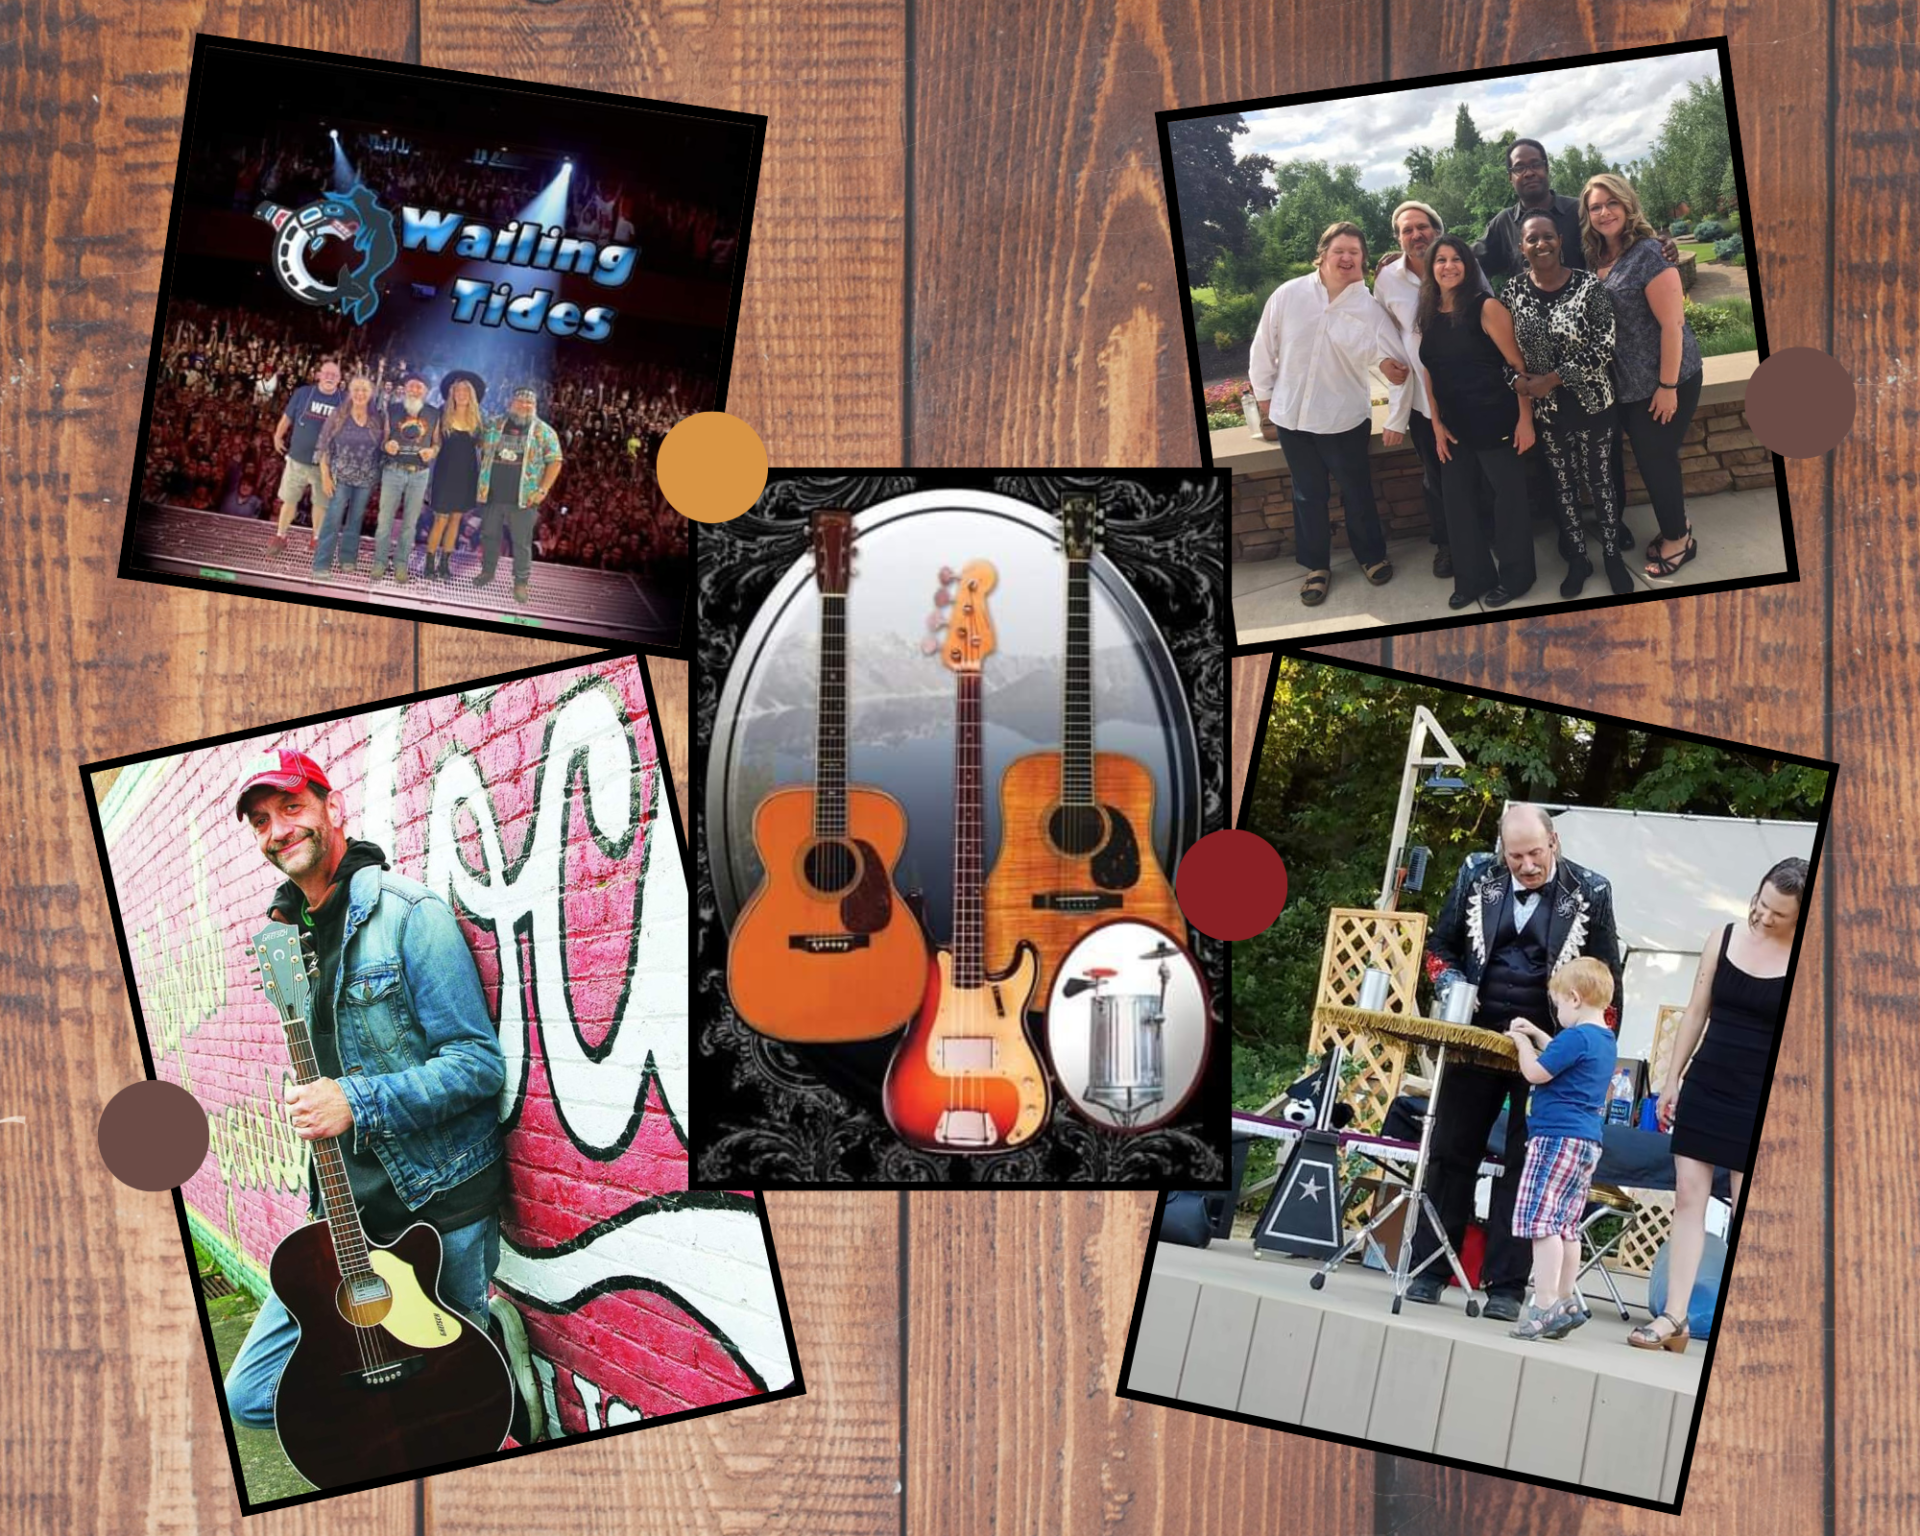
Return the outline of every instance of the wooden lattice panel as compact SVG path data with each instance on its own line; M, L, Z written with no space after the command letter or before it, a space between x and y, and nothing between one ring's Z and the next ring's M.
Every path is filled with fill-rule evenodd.
M1676 1043L1681 1020L1685 1012L1684 1005L1668 1005L1659 1006L1649 1061L1649 1091L1654 1091L1666 1084L1668 1062ZM1683 1079L1686 1066L1690 1066L1690 1062L1683 1065L1681 1075Z
M1331 909L1309 1047L1317 1054L1338 1043L1346 1052L1349 1061L1361 1063L1358 1075L1351 1078L1343 1096L1355 1109L1355 1128L1377 1132L1382 1128L1388 1108L1399 1091L1409 1052L1408 1044L1353 1030L1326 1017L1328 1008L1357 1008L1365 971L1370 967L1386 971L1390 978L1388 998L1381 1011L1409 1015L1417 1013L1416 995L1427 923L1424 913Z
M1627 1190L1638 1202L1638 1208L1616 1251L1617 1257L1608 1266L1619 1271L1642 1276L1649 1275L1657 1253L1672 1231L1674 1196L1672 1191Z

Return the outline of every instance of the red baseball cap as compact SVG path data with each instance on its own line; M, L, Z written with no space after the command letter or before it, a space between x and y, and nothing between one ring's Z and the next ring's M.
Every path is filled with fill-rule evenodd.
M322 791L331 792L330 782L317 763L305 754L289 749L282 748L252 759L243 771L244 775L237 794L236 817L244 818L246 797L256 788L266 787L291 792L310 782Z

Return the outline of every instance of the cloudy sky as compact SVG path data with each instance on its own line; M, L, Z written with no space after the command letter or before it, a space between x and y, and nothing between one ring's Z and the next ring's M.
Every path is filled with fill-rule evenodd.
M1314 159L1360 167L1362 185L1375 189L1407 180L1403 157L1416 145L1439 149L1451 145L1457 108L1464 100L1484 138L1495 139L1506 128L1543 141L1550 153L1569 143L1596 145L1606 157L1620 163L1647 153L1671 104L1685 94L1687 80L1718 77L1718 55L1710 49L1684 54L1525 74L1507 78L1408 90L1246 113L1249 132L1234 139L1235 154L1266 153L1278 161Z

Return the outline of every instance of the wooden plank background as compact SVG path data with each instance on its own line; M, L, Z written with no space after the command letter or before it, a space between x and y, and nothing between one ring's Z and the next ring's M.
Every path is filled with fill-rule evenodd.
M1788 0L1527 4L1514 0L966 5L950 0L422 0L383 7L33 0L0 11L19 51L2 54L0 372L0 788L9 807L0 888L0 1117L1 1220L17 1235L0 1286L11 1346L0 1380L0 1530L231 1530L238 1510L170 1209L110 1179L92 1144L99 1108L140 1069L74 764L571 654L550 645L114 580L194 30L762 111L772 117L730 400L785 466L1181 464L1197 453L1152 119L1155 109L1722 33L1730 36L1771 342L1834 351L1860 383L1855 433L1830 459L1791 465L1800 585L1345 647L1349 655L1838 758L1847 765L1741 1249L1736 1313L1716 1361L1685 1511L1690 1530L1870 1533L1914 1527L1919 1323L1899 1299L1918 1220L1909 1141L1914 924L1892 897L1909 888L1913 750L1905 627L1920 598L1906 539L1920 402L1912 212L1920 185L1920 25L1912 5ZM1604 1532L1664 1529L1664 1517L1113 1398L1150 1204L1143 1195L775 1195L769 1203L810 1392L806 1398L268 1516L246 1527L272 1532L759 1531L978 1536L983 1532ZM1265 675L1262 661L1236 665L1235 743L1244 744ZM664 722L684 763L684 674L655 669Z

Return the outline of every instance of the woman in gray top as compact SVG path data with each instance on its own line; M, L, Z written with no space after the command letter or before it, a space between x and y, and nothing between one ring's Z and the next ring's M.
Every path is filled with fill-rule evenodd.
M1607 285L1617 321L1613 373L1620 430L1630 443L1660 524L1661 536L1648 547L1647 575L1669 577L1698 553L1685 510L1680 449L1699 402L1704 370L1697 340L1684 317L1683 289L1678 269L1668 263L1632 186L1620 177L1603 173L1587 180L1580 199L1582 239L1588 266ZM1624 459L1616 438L1612 467L1618 495L1624 500Z

